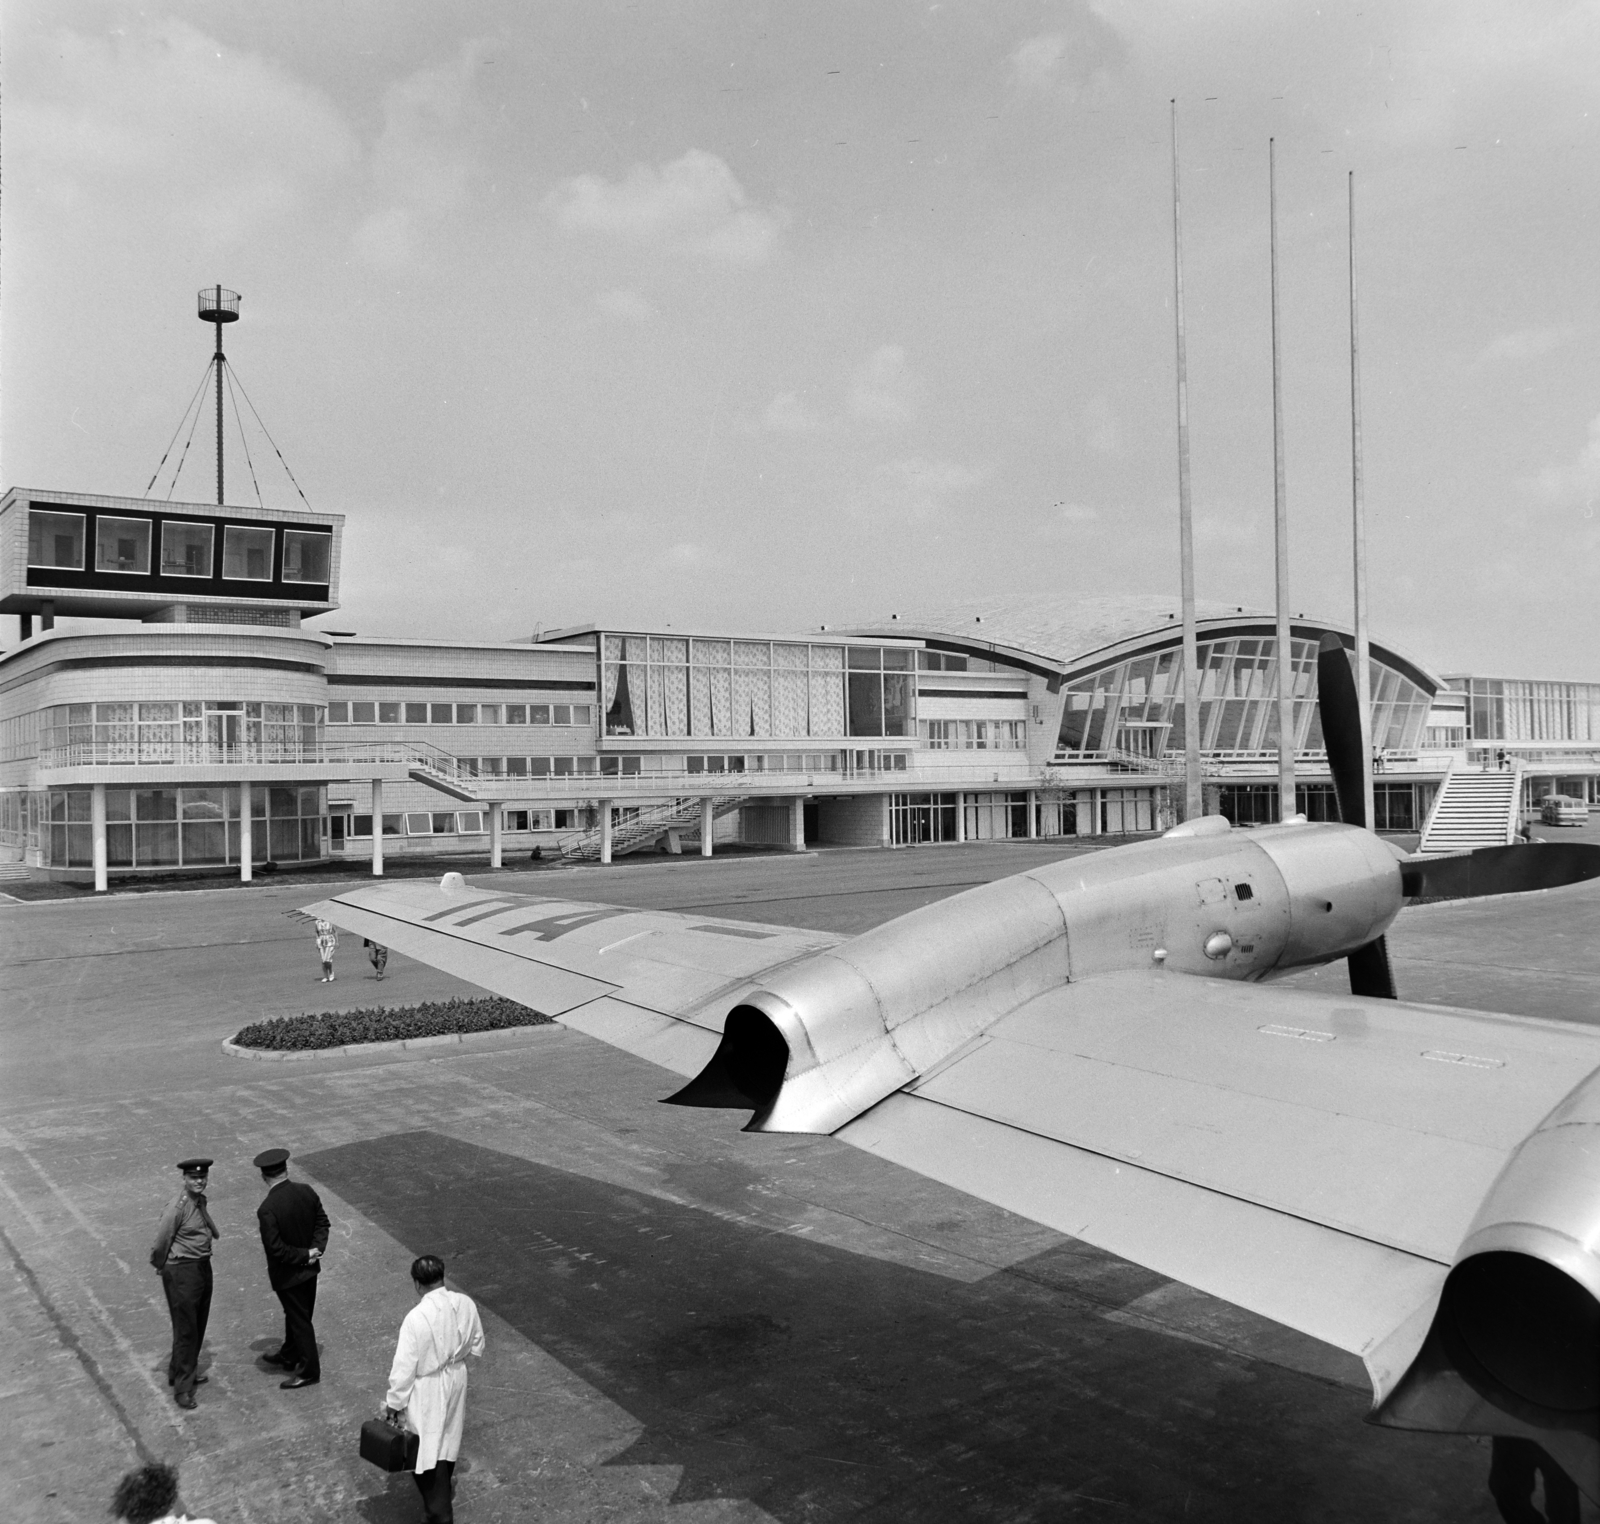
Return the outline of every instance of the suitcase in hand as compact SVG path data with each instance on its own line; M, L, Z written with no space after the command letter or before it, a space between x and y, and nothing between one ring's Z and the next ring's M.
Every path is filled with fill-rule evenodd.
M360 1433L360 1457L390 1473L414 1468L419 1446L419 1437L380 1418L374 1418L363 1423Z

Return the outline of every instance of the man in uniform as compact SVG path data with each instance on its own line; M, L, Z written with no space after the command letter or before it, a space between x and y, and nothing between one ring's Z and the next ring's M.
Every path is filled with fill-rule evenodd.
M279 1148L264 1151L253 1160L269 1190L257 1213L271 1285L284 1310L285 1336L281 1349L264 1357L267 1363L285 1369L288 1378L279 1384L289 1391L320 1382L320 1365L312 1319L321 1260L329 1238L330 1224L316 1192L310 1186L288 1179L289 1151Z
M172 1324L172 1345L168 1369L168 1384L174 1387L176 1404L185 1409L196 1408L195 1387L208 1378L198 1375L198 1361L207 1326L213 1283L211 1262L212 1242L221 1235L207 1212L206 1194L211 1159L193 1158L179 1162L184 1187L162 1216L150 1256L151 1265L160 1274Z

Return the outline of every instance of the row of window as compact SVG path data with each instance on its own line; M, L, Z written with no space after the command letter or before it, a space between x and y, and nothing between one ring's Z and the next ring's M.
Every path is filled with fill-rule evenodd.
M1026 722L1018 720L985 721L981 720L926 720L918 722L922 738L931 749L990 749L1009 750L1024 749L1026 745Z
M320 734L320 708L314 705L239 701L145 701L52 706L42 711L41 765L82 765L113 762L200 763L216 760L293 761L316 755Z
M111 868L237 865L240 859L240 792L237 788L187 787L180 789L106 789L107 866ZM316 860L324 855L323 789L312 787L259 787L252 790L252 862ZM52 867L92 867L93 853L90 789L52 790L48 797L48 833L40 834Z
M29 564L31 568L83 571L87 515L29 508ZM152 568L153 520L96 514L93 570L147 576ZM161 576L211 579L214 567L215 524L167 520L161 526L158 570ZM223 530L222 575L225 580L272 581L276 529L227 525ZM326 531L284 528L282 582L326 585L330 582L332 534Z
M335 701L328 704L327 721L332 724L481 725L526 725L568 727L586 727L592 724L592 704L465 704L389 701Z
M462 836L479 836L487 833L486 811L478 810L386 813L382 816L382 832L385 837ZM571 809L508 809L503 812L503 830L511 832L545 831L575 828L578 811ZM371 840L374 816L370 813L336 813L331 818L333 844L337 847L347 840Z

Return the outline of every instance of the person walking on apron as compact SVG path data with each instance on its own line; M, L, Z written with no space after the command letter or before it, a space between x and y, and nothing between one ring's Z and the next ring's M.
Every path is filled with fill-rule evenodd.
M322 974L319 982L333 982L335 977L333 966L333 960L337 944L337 932L329 921L319 918L315 923L316 943L322 966Z

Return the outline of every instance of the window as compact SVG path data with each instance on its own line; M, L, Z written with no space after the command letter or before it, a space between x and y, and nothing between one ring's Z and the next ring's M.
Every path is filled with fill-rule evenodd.
M554 773L558 776L575 774L575 758L571 756L559 756L552 759Z
M530 710L530 724L548 726L551 722L549 705L531 705Z
M570 705L553 705L552 710L552 723L557 726L569 726L573 723L572 714L572 709Z
M96 570L133 574L148 574L150 570L151 520L96 516Z
M572 710L572 724L579 726L587 726L592 723L591 718L591 705L573 705Z
M526 777L528 773L528 761L526 757L515 756L505 758L507 776L518 777Z
M486 829L484 818L484 812L480 810L460 811L456 813L456 828L459 834L483 834Z
M371 702L358 701L351 704L351 718L353 724L376 724L375 704Z
M433 812L431 816L432 822L433 834L455 834L457 825L455 812L446 811L442 812Z
M272 576L273 544L274 530L228 526L224 530L223 578L235 580L270 581Z
M165 576L210 578L212 573L214 525L166 522L162 529L160 573Z
M329 724L343 724L349 722L349 703L344 701L330 701L327 707L327 716Z
M404 718L406 724L428 724L428 705L424 703L405 703L404 708Z
M478 706L471 704L456 704L455 709L455 724L470 724L477 723Z
M433 834L433 816L429 813L423 812L407 813L405 819L406 834L414 836Z
M518 725L527 724L527 706L520 704L507 704L505 708L505 723Z
M372 824L373 816L369 813L364 814L353 814L350 818L350 822L345 835L350 839L357 839L370 838L372 834Z
M478 724L501 724L501 706L493 704L487 704L479 706Z
M431 712L431 724L453 724L453 706L449 704L443 704L435 703L430 706Z
M401 719L401 705L397 702L378 702L378 722L384 724L399 724Z
M326 585L330 582L332 533L291 529L285 529L282 581ZM270 561L270 544L267 557Z
M29 567L83 570L85 515L53 512L30 507L28 514L29 531L28 560Z
M530 829L529 824L530 811L523 809L508 809L503 811L502 819L503 829L508 832L524 832Z

